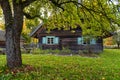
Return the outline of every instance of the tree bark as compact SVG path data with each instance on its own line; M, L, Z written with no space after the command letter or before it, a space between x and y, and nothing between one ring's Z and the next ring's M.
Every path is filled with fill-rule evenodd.
M21 52L20 49L20 37L22 29L23 21L23 15L22 6L15 3L14 2L13 0L13 14L8 0L2 0L1 4L2 10L3 8L3 13L5 18L5 22L6 36L5 34L6 38L6 54L7 58L6 56L7 61L7 65L9 68L13 68L22 66Z
M117 42L118 48L119 49L120 48L120 44L118 43Z

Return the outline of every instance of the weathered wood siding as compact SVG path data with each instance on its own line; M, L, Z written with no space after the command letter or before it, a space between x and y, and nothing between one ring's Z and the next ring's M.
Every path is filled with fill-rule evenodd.
M74 38L61 38L60 43L60 45L63 47L61 48L65 47L63 48L68 48L72 50L77 46L77 38L75 37L76 38L72 37Z
M0 41L0 48L5 48L5 41Z
M64 47L68 48L68 49L77 51L80 50L90 50L92 52L99 52L103 51L102 39L98 39L96 43L97 44L87 44L85 45L77 44L77 37L75 38L62 38L61 41L61 46Z
M102 38L98 38L98 41L97 39L96 44L78 44L78 37L81 37L82 35L82 30L79 28L78 27L75 31L74 29L75 32L71 32L70 30L64 30L66 31L62 30L56 30L58 29L53 30L48 33L47 34L47 30L44 29L44 31L41 27L41 30L37 32L37 33L36 37L39 38L39 44L42 49L60 49L60 50L64 48L68 48L68 49L76 51L83 50L89 50L93 52L99 52L103 51L103 46L102 42L103 44ZM57 44L43 44L42 42L42 38L47 36L54 36L59 38L59 43Z
M59 37L59 43L60 44L54 45L40 44L42 45L42 49L54 49L52 50L56 49L60 49L60 50L64 48L65 48L75 51L84 50L88 50L92 52L102 52L103 50L102 39L98 39L96 42L96 44L85 44L81 45L83 44L79 44L78 45L77 40L78 37L69 36L67 37Z

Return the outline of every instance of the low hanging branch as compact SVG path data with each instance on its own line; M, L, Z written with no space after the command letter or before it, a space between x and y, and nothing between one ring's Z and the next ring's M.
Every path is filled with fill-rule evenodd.
M37 18L44 19L39 16L41 15L36 15L32 16L28 13L23 12L24 16L29 19L32 19Z
M22 2L23 9L24 8L28 6L32 3L38 0L26 0Z
M62 4L59 4L59 0L55 1L54 0L50 0L48 1L52 2L55 6L61 8L64 12L64 8L60 5Z
M99 4L103 11L102 13L111 25L112 21L111 23L112 20L107 14L105 10L99 0L97 0ZM114 31L115 30L110 24L111 29Z

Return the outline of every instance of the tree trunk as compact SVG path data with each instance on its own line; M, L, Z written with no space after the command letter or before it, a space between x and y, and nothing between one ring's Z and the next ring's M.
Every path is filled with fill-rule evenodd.
M17 2L13 0L13 9L14 13L13 14L8 0L2 0L1 4L2 10L3 8L3 13L5 18L5 22L6 36L6 54L7 58L6 56L7 61L7 65L9 68L13 68L22 66L21 52L20 49L20 37L22 29L23 21L23 15L22 6L18 4L14 3Z
M119 50L119 46L120 44L118 43L117 42L118 48Z
M7 66L10 68L20 67L22 64L21 56L20 45L20 40L19 36L16 36L16 34L13 29L7 28L6 29L6 54L7 58L6 56L7 60Z

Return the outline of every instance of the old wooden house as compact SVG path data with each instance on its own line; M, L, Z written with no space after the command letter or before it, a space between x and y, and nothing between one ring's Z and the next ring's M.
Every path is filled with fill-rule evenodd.
M5 40L6 42L5 37L5 31L4 30L0 30L0 48L5 48L6 47L5 44ZM23 46L24 42L24 39L21 35L20 42L20 46Z
M5 31L1 30L0 31L0 48L4 48L5 46Z
M85 50L89 50L93 52L99 52L103 51L103 41L101 37L97 37L91 36L93 37L87 36L82 36L82 30L79 25L78 27L77 25L77 28L68 30L66 30L60 29L62 30L56 29L52 30L48 33L46 28L42 25L44 24L42 22L31 34L30 36L38 39L39 41L39 47L41 47L43 49L60 49L60 50L64 48L67 48L74 51Z

